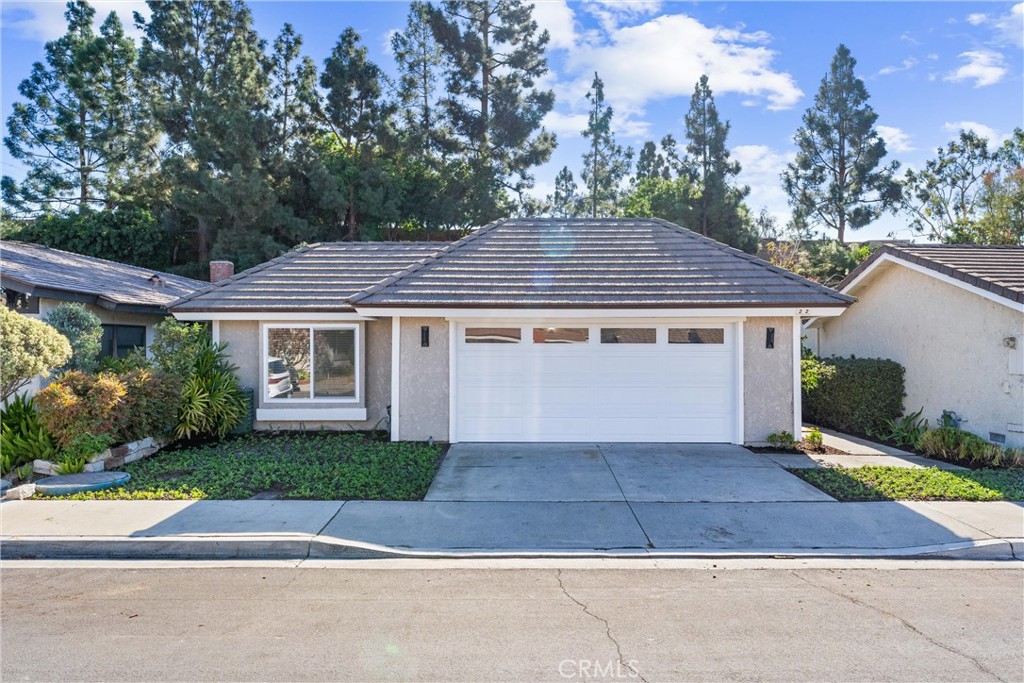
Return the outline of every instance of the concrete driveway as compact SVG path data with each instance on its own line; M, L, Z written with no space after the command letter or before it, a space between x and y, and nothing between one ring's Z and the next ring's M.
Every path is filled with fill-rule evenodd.
M519 502L595 502L662 503L808 502L833 501L831 497L787 472L773 460L736 445L722 444L566 444L562 443L506 444L462 443L452 445L426 496L427 501Z

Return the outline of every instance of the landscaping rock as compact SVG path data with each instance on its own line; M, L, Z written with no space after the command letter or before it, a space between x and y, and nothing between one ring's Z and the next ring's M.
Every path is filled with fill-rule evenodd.
M56 464L52 462L38 459L33 461L33 472L46 475L54 475Z
M35 482L35 491L41 495L58 496L91 491L97 491L125 484L130 480L130 475L125 472L100 472L96 473L87 473L50 477Z
M123 466L127 462L129 457L133 457L130 455L122 457L113 456L107 459L104 464L104 469L109 470L116 469Z
M106 460L110 455L110 450L106 448L106 450L96 453L87 457L87 462L91 463Z
M12 486L11 482L5 479L0 479L0 494L6 493Z
M21 500L29 498L33 496L35 492L35 484L30 483L14 487L8 490L3 497L6 500Z
M120 446L118 446L111 449L110 450L111 457L117 458L118 457L122 458L130 453L129 447L128 443Z
M106 461L100 460L99 461L89 462L84 465L83 471L88 473L95 472L100 472L104 470L105 462Z

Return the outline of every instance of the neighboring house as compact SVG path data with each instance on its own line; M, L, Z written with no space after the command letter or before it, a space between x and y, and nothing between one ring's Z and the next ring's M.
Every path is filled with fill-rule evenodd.
M842 282L839 290L858 299L841 318L824 318L811 324L817 331L816 352L823 356L888 357L906 368L905 412L910 413L922 408L931 425L937 425L943 411L951 411L961 419L961 427L997 443L1024 448L1024 246L886 245L876 251Z
M31 317L45 318L49 311L63 302L79 302L99 317L103 325L102 355L119 357L136 348L147 349L153 340L154 326L167 316L167 304L208 284L193 279L55 249L35 244L4 240L0 244L0 282L7 306Z
M169 308L178 319L212 321L216 338L227 342L244 384L257 388L256 428L370 428L389 425L394 440L491 441L763 442L771 432L800 430L799 343L801 317L839 315L853 299L678 226L655 219L508 219L485 226L454 243L337 243L306 246L181 299ZM291 387L283 387L286 369Z

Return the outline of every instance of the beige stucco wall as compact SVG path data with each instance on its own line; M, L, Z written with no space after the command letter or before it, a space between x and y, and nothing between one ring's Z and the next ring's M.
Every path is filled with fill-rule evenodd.
M448 322L441 318L402 318L400 326L400 372L401 380L399 434L401 440L425 440L432 438L436 441L447 441L449 437L449 335ZM421 346L421 328L424 324L430 327L430 346L425 348Z
M1024 422L1024 378L1019 369L1024 347L1024 314L946 282L896 264L882 264L854 294L859 300L840 317L823 322L818 337L818 353L828 355L889 358L902 364L906 370L905 410L912 413L920 408L933 426L944 410L953 410L966 420L960 426L988 439L990 432L1005 434L1007 446L1024 447L1024 434L1020 423ZM1005 348L1003 339L1017 337L1017 349ZM1016 354L1017 373L1011 373L1011 354Z
M391 401L390 377L391 353L391 323L390 318L363 323L360 338L360 352L365 360L362 366L361 402L355 403L297 403L293 405L267 404L262 389L262 357L260 325L258 321L223 321L219 322L221 342L228 342L228 351L234 363L239 366L238 374L242 386L254 388L258 408L274 407L307 409L312 411L343 407L366 407L368 418L364 421L321 421L313 419L300 422L284 420L261 420L254 423L257 429L291 430L295 429L314 430L318 429L349 430L387 429L387 408Z
M744 323L743 339L744 391L744 441L749 444L763 444L769 434L782 431L792 432L794 428L793 386L794 378L793 319L789 317L758 317L747 319ZM774 348L766 349L766 332L769 327L775 328Z

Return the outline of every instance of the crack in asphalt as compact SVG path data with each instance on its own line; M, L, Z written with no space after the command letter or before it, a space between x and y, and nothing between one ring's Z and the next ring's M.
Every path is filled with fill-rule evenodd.
M580 607L584 613L603 624L605 628L605 634L608 639L615 647L617 654L617 660L620 666L624 667L633 673L638 679L644 683L649 683L638 670L631 665L625 658L621 647L618 641L612 634L610 624L608 620L590 611L587 605L577 599L569 593L564 584L562 577L563 569L557 569L556 578L560 589L565 596L572 602Z
M991 676L997 681L1006 683L1005 680L985 666L976 658L951 646L937 640L922 631L905 619L894 613L881 608L842 592L814 582L790 569L789 574L809 585L846 600L851 603L868 609L896 620L905 628L921 637L931 644L969 661L981 671Z

